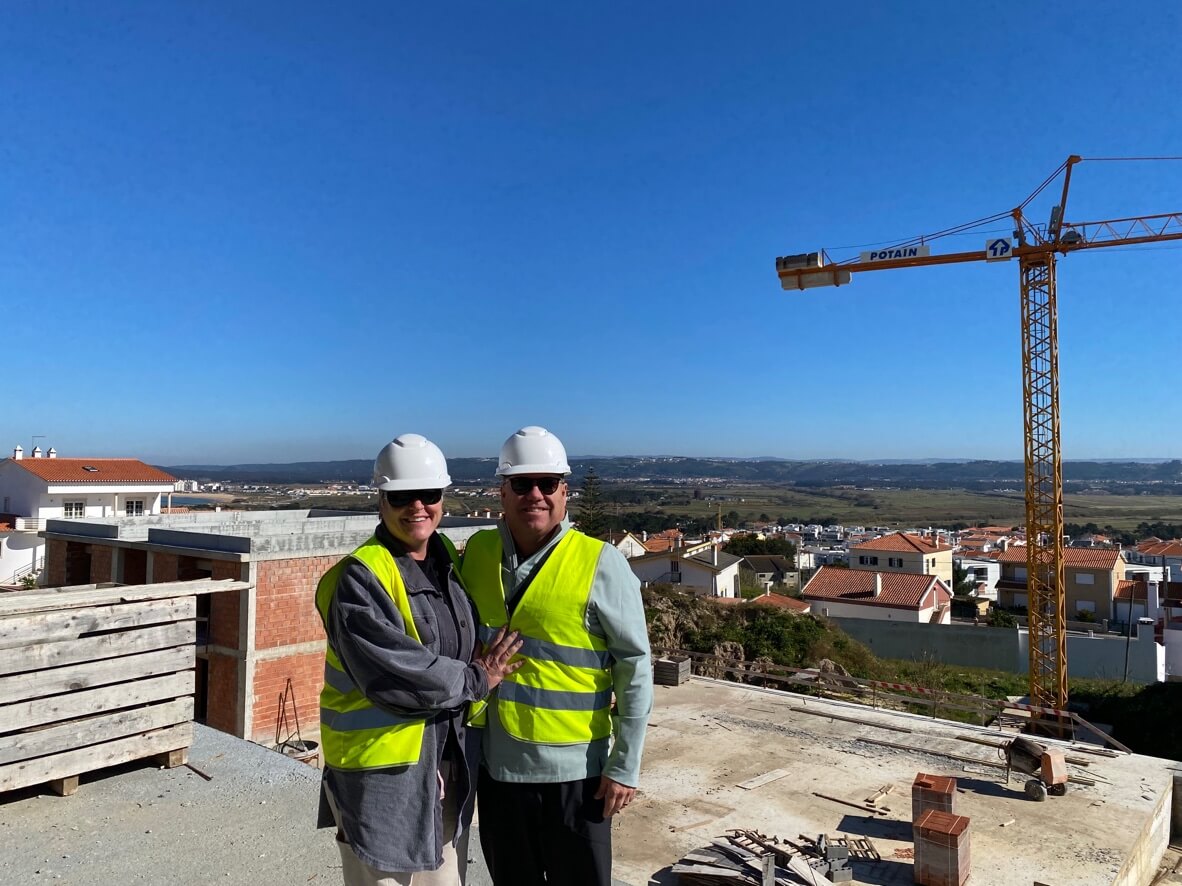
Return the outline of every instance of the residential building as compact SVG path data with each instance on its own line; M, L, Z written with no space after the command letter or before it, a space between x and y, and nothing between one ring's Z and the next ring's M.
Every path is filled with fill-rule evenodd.
M1065 547L1063 551L1065 584L1064 589L1066 615L1068 619L1085 618L1100 620L1119 620L1112 604L1119 580L1124 580L1125 562L1119 550ZM1001 577L997 584L999 605L1007 608L1028 606L1026 547L1016 547L1001 553L998 558L1001 569Z
M1154 538L1141 543L1134 548L1124 551L1126 560L1131 564L1163 567L1166 581L1182 581L1182 540L1165 541Z
M951 618L951 590L938 576L912 573L901 573L822 567L805 586L802 592L802 599L811 605L812 612L834 618L855 618L922 623L950 624Z
M996 559L984 555L968 556L957 554L954 558L954 565L966 571L970 579L976 585L976 594L979 598L997 601L997 584L1001 577L1001 566Z
M850 569L875 571L935 575L948 587L952 587L952 546L945 543L911 534L897 532L850 547Z
M744 558L720 551L717 545L707 544L650 554L628 561L635 575L645 584L668 583L708 597L740 598L740 583L739 568Z
M59 458L54 448L45 453L37 446L27 458L22 447L16 446L11 457L0 462L0 523L9 527L8 531L0 530L0 585L12 585L25 575L39 573L46 548L37 534L49 519L77 519L160 514L163 499L173 491L175 478L163 471L136 459Z
M605 540L621 551L627 559L644 556L649 553L642 540L629 532L612 531Z
M789 579L796 581L796 571L791 560L781 555L744 555L744 568L751 570L754 574L755 579L765 590L769 589L774 585L784 585Z

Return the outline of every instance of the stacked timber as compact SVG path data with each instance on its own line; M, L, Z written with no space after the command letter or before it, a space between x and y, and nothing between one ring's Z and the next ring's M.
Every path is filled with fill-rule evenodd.
M691 662L689 656L674 656L661 657L655 661L653 667L653 673L654 683L661 685L670 685L675 686L685 682L689 679L690 675Z
M149 756L168 766L184 764L191 741L195 682L196 594L250 587L245 583L209 580L128 587L113 586L20 591L0 595L0 793L47 782L61 795L75 791L79 774Z

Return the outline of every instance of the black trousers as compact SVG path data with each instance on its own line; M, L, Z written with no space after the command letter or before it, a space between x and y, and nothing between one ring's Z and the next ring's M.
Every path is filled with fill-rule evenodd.
M593 799L601 780L599 776L578 781L555 783L513 783L496 781L481 767L478 792L480 843L495 886L611 886L611 822L603 817L603 800Z

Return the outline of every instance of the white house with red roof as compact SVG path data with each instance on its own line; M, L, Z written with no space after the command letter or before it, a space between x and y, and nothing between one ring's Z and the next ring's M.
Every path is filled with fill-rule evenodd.
M0 461L0 585L15 585L25 575L38 573L45 546L38 535L49 519L146 516L160 513L164 496L172 492L177 479L167 473L136 459L59 458L52 447L46 454L37 446L27 458L22 447L16 446L11 457Z
M886 573L909 573L937 576L946 586L951 587L953 579L952 546L932 539L902 532L894 532L850 547L849 566L855 570L880 571Z
M855 618L923 623L950 624L952 595L949 587L937 576L912 573L897 573L837 568L826 566L819 569L802 591L802 599L809 604L813 613L835 618Z

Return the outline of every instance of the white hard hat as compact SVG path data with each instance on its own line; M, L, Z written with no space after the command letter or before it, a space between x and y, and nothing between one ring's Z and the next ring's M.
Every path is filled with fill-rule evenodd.
M418 434L403 434L396 438L382 449L375 460L372 485L382 491L401 491L425 489L443 489L451 484L445 459L441 451L435 444Z
M507 439L501 448L497 475L503 477L530 474L552 474L569 475L571 471L563 445L557 437L542 427L528 426L520 429Z

